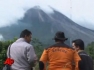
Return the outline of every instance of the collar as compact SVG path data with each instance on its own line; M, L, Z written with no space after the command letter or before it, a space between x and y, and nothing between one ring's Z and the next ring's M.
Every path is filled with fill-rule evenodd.
M20 38L16 40L16 42L25 41L25 39L24 38Z
M79 50L78 53L85 51L83 50Z

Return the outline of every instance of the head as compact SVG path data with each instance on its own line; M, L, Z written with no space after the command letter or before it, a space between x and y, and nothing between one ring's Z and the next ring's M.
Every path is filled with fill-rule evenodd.
M20 38L24 38L26 41L26 42L30 43L31 42L32 34L29 30L26 29L22 31L20 35Z
M64 37L66 36L65 35L64 32L60 31L58 31L55 35L54 39L56 43L57 42L63 42L68 39Z
M81 39L77 39L73 41L72 42L72 46L76 51L83 50L84 50L84 43Z

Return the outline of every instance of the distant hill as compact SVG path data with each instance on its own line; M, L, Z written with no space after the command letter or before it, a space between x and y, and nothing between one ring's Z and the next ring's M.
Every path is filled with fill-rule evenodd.
M15 37L19 37L20 32L24 29L28 29L32 31L33 35L33 37L39 38L38 39L42 42L48 44L50 44L54 42L52 39L54 36L54 35L57 31L61 31L65 32L66 37L68 37L69 38L67 42L66 43L70 44L71 41L75 39L80 38L83 40L84 40L84 41L86 45L91 42L94 41L94 31L81 26L77 24L67 17L59 12L53 9L54 13L49 14L40 9L40 8L35 7L33 8L32 8L27 11L22 19L19 19L16 23L18 24L14 24L14 25L1 28L0 27L0 32L4 37L6 40L11 39Z

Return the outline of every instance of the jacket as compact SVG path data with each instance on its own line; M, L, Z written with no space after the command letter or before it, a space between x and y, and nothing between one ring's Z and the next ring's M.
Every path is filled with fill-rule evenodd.
M81 50L78 52L78 53L81 58L81 61L79 63L79 70L93 70L93 60L85 51Z
M10 55L12 60L13 58L14 62L11 67L12 70L30 70L34 63L35 60L36 62L37 58L37 57L35 53L34 49L32 45L26 42L24 38L19 38L19 39L15 41L11 46L10 44ZM7 53L7 57L10 57L8 56L9 52L9 49L8 47Z
M81 60L77 52L70 47L63 43L57 43L49 47L44 50L42 55L40 59L40 62L41 60L44 64L44 69L42 70L46 70L46 64L48 61L48 70L73 70L73 64L75 61L76 66L75 64L75 69L74 70L79 70L78 66L78 62Z

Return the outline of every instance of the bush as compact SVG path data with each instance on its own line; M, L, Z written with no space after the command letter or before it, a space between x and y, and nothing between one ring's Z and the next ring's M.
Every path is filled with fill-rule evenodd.
M88 53L93 59L94 61L94 42L93 42L89 44L88 45L86 48L86 50Z
M17 38L12 39L14 40L2 41L0 43L0 70L1 70L1 69L6 58L6 54L8 46L14 42ZM38 57L39 59L41 55L44 48L43 49L43 45L38 39L34 38L32 41L32 45L33 45L36 53Z

